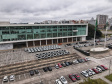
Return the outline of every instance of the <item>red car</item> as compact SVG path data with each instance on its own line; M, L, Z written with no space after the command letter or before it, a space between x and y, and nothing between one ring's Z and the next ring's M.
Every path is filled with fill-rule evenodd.
M78 74L74 74L74 77L78 80L80 80L80 76Z
M69 77L74 83L76 80L76 79L73 74L70 74Z
M62 65L59 63L58 64L58 65L61 69Z
M106 70L108 70L108 68L103 65L100 65Z
M92 70L97 74L100 72L96 69L94 68Z

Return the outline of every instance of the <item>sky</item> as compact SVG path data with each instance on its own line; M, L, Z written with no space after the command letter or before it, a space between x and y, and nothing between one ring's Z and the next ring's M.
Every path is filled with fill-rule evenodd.
M17 23L20 22L39 22L47 20L58 20L56 21L63 20L88 20L92 18L96 18L97 13L98 14L102 14L109 15L109 17L112 17L112 0L0 0L0 21L8 21Z

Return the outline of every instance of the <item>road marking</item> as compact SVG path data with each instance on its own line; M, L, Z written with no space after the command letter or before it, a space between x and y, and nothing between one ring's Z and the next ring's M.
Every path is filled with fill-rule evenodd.
M26 78L26 74L24 74L25 80Z
M19 81L20 79L20 74L19 76Z

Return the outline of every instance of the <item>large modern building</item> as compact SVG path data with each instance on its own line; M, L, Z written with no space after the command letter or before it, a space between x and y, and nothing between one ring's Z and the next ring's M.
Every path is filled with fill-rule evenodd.
M12 24L7 22L7 23L3 24L5 23L0 23L0 50L12 49L16 48L27 47L37 46L46 45L62 43L74 42L81 41L85 41L86 39L86 37L88 33L88 24Z
M97 15L98 28L103 29L106 24L106 23L108 19L108 15Z

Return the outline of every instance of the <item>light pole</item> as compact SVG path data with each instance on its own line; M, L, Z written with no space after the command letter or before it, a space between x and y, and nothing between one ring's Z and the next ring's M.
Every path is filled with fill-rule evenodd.
M109 76L110 74L110 68L111 64L111 60L110 58L109 67Z

